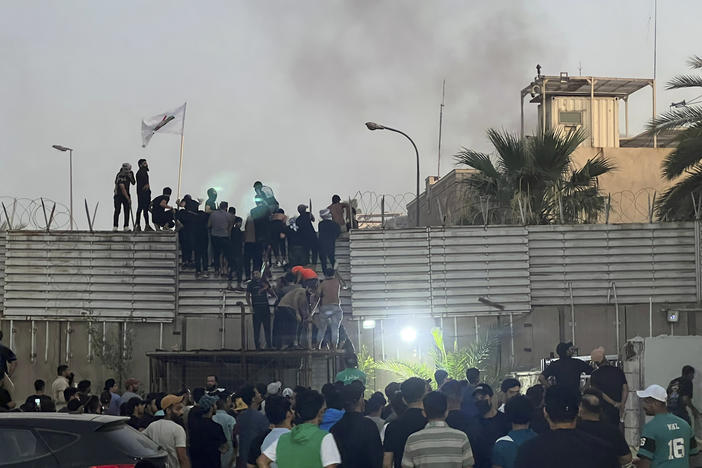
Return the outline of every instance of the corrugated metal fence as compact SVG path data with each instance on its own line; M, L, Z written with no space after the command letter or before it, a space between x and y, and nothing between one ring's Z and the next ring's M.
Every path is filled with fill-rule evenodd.
M176 244L173 236L156 234L140 235L108 233L15 231L6 233L4 253L4 292L3 315L7 318L64 318L91 317L110 320L172 321L175 308L176 289L174 273L176 265Z
M533 305L565 305L574 304L648 303L650 298L657 303L690 303L696 301L699 287L699 244L694 223L672 223L666 224L464 227L436 227L395 231L353 231L351 237L351 263L354 315L366 317L484 315L528 312ZM491 303L504 307L503 313Z

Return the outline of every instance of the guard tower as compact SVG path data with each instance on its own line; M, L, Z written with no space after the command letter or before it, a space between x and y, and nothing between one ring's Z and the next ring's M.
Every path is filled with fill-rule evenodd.
M625 138L629 138L628 97L634 93L648 86L652 87L652 117L656 116L655 80L651 79L569 76L567 72L561 72L559 76L549 76L541 75L541 67L537 64L537 75L532 82L521 91L521 136L524 137L524 97L531 96L530 102L538 104L538 120L540 133L552 129L561 129L565 131L583 129L589 137L582 146L614 148L620 147L620 113L619 102L624 100L625 116ZM657 147L657 139L653 136L653 148Z

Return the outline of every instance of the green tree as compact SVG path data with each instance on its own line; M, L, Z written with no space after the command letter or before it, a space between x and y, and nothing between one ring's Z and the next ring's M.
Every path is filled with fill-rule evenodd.
M472 211L477 212L475 222L487 224L548 224L560 222L569 224L595 222L605 208L605 199L600 192L596 178L615 169L610 160L601 153L590 159L582 167L576 168L572 160L573 151L587 138L582 130L567 132L553 130L525 139L504 131L488 129L488 137L495 149L495 164L489 154L465 148L454 156L457 163L474 169L478 172L469 179L469 186L479 194L479 207L472 207Z
M659 134L666 131L679 131L674 140L676 147L662 162L662 174L668 181L678 181L662 194L655 206L657 217L664 221L699 219L700 204L702 200L702 105L687 105L681 107L673 108L657 117L649 124L648 129L651 134ZM667 83L666 89L671 90L675 89L702 88L702 77L698 74L683 74L675 77ZM694 55L688 62L693 71L702 69L702 58Z
M497 365L495 355L500 343L498 334L493 330L488 331L485 338L479 338L466 348L459 348L454 344L454 350L447 350L445 344L442 331L438 328L433 328L431 332L435 344L429 355L431 364L409 360L389 360L376 362L376 368L390 372L403 380L412 377L419 377L425 379L433 378L434 370L441 369L446 370L450 378L458 380L465 379L465 370L474 366L484 372L488 371L489 375L498 374L499 370L490 368Z

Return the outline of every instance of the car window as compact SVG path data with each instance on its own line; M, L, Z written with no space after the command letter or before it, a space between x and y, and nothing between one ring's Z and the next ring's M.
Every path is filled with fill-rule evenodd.
M108 428L105 430L100 430L98 433L103 435L110 440L106 442L111 444L127 455L134 457L154 457L159 455L159 446L145 435L129 426L125 424Z
M51 451L57 452L65 448L75 442L79 439L79 435L77 434L62 432L47 430L37 429L37 431Z
M7 427L3 427L0 431L0 450L2 454L0 458L0 466L26 462L37 459L50 453L42 441L29 429L24 429Z

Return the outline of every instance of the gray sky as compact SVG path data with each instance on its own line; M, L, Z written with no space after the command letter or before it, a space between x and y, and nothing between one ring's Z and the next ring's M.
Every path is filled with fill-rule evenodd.
M121 2L4 0L0 22L0 103L0 158L4 183L0 196L47 197L68 204L68 158L49 147L56 143L74 147L74 195L79 226L86 227L82 198L99 203L98 226L105 228L111 224L113 180L122 162L148 157L153 193L168 185L176 187L180 137L156 134L146 151L140 147L140 119L187 103L183 192L202 197L209 186L221 187L220 198L248 211L252 204L252 182L259 179L272 186L287 213L294 211L297 204L312 198L315 212L336 192L345 198L359 190L393 194L414 191L415 165L411 145L398 134L367 131L362 123L371 120L399 128L413 136L421 152L422 178L436 173L438 118L442 79L447 79L442 174L454 167L451 156L463 146L489 150L484 132L489 126L519 130L519 90L534 77L536 63L542 64L544 74L577 73L581 62L584 75L643 77L652 76L653 0L527 1L378 1L374 0L222 1L179 1ZM686 57L700 53L698 20L702 15L702 1L660 1L658 31L658 110L694 93L666 92L663 83L686 68ZM650 114L650 91L642 90L631 100L632 131L639 131ZM531 124L535 121L536 105L527 105Z

